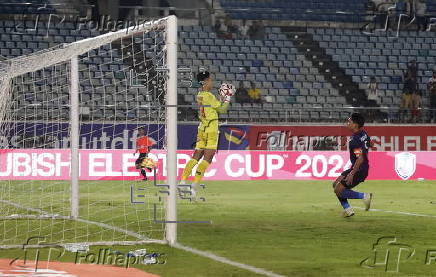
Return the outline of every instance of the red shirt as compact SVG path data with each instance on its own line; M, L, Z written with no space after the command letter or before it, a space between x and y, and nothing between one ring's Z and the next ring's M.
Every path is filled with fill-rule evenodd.
M137 138L136 145L137 152L142 153L148 153L149 151L149 147L153 146L153 141L151 140L146 136L142 136Z

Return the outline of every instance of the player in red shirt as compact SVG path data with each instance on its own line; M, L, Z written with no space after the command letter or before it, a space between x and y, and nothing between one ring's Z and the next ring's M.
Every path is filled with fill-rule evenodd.
M139 152L139 156L137 160L135 161L136 169L140 169L141 171L141 175L143 176L143 180L146 181L147 179L146 173L145 169L141 166L143 161L148 157L148 154L155 143L154 141L145 135L145 130L143 127L139 127L141 128L138 128L138 136L136 142L136 148L135 155L138 151Z

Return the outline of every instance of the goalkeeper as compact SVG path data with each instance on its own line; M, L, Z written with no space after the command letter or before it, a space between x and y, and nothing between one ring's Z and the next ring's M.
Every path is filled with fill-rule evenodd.
M217 149L219 135L218 126L218 114L226 113L233 93L233 85L223 84L221 85L220 92L222 102L216 99L215 95L210 92L213 86L213 80L208 71L198 73L197 80L201 85L201 90L197 95L197 102L199 106L199 123L195 151L191 160L186 165L182 174L180 184L185 184L186 180L190 175L194 166L198 164L193 182L191 186L191 197L195 198L198 185L208 167L211 163Z

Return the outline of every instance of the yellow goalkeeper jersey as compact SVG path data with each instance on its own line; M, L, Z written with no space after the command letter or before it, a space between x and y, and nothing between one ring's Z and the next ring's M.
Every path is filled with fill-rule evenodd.
M199 119L200 121L199 130L209 133L210 132L218 132L218 114L222 113L226 113L229 105L229 103L222 103L216 99L215 95L208 91L200 91L197 95L197 102L200 107L199 110ZM203 106L209 106L207 107L201 107Z

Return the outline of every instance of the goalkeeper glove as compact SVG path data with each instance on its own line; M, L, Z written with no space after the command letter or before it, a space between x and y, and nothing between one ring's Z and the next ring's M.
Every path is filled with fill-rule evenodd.
M231 96L229 95L225 95L223 98L224 103L229 103L231 100Z
M230 102L231 100L231 98L234 94L234 86L231 84L224 83L220 86L219 90L220 96L221 94L221 99L226 103Z

